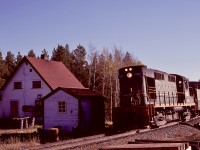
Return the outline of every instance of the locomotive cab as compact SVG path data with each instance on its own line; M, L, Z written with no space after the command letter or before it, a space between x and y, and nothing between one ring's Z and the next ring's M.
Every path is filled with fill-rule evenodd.
M189 88L189 80L186 78L182 76L175 74L173 74L177 77L176 78L177 91L178 103L188 104L186 103L194 103L194 95L192 94L192 90L193 89Z
M144 84L143 80L143 68L147 66L132 66L130 67L126 67L119 70L119 75L120 93L120 106L123 107L129 107L133 106L144 105L144 100L143 91L144 93L143 84Z
M191 81L189 82L190 90L190 95L193 96L194 96L194 100L196 105L197 113L200 114L200 82L195 81Z
M175 75L176 77L176 81L177 91L178 103L184 103L185 99L186 101L186 96L190 96L189 95L185 94L189 92L189 91L188 87L189 89L188 80L181 76L177 75Z
M119 75L120 95L120 107L114 109L116 116L113 116L114 120L113 121L115 125L118 124L119 126L123 126L123 128L135 127L140 126L148 126L151 118L150 116L153 114L152 106L150 110L148 105L146 105L147 96L146 91L151 92L155 90L155 81L152 76L147 77L145 76L145 72L147 72L147 67L143 65L139 65L137 66L133 66L122 68L119 71ZM152 92L151 97L155 97L155 93L153 94ZM120 124L123 122L128 122L128 124ZM116 113L116 111L120 112L121 113ZM153 77L153 72L152 75Z

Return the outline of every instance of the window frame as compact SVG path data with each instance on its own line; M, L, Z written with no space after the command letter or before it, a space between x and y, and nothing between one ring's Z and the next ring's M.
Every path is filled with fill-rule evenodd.
M168 81L171 82L176 82L176 77L171 75L168 75Z
M165 80L164 74L162 73L154 72L154 76L155 80Z
M22 89L22 82L20 81L14 81L13 84L13 89ZM17 84L18 84L18 85L17 86Z
M42 84L40 80L35 80L33 81L32 82L32 89L38 89L42 88Z
M58 100L57 107L58 109L58 113L67 113L66 101L60 100L59 102Z

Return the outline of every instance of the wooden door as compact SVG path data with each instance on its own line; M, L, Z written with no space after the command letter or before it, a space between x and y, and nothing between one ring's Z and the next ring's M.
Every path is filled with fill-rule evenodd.
M10 112L11 110L11 117L18 117L18 110L19 106L18 101L11 101L10 106L11 104L10 110L11 108Z

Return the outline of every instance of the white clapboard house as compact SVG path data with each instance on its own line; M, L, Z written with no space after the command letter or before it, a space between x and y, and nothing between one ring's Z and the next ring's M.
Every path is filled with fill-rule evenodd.
M2 98L0 101L0 118L4 118L8 117L12 118L17 117L33 117L37 116L38 111L42 112L44 122L44 127L47 128L58 126L62 127L65 131L71 131L77 128L83 129L103 127L104 125L104 99L101 95L96 94L83 86L77 79L65 66L62 62L52 61L45 59L45 57L41 57L41 59L33 57L24 57L16 69L4 85L1 90L1 94ZM38 101L40 104L42 101L42 105L37 105Z
M88 133L95 132L102 132L104 128L104 98L101 96L93 92L88 89L66 88L57 88L52 92L47 95L42 99L44 102L44 129L47 129L53 127L58 127L62 129L63 131L70 132L76 131L78 132L83 131Z
M0 102L0 118L7 117L21 117L34 115L28 110L22 110L22 108L31 108L35 106L35 101L43 97L51 92L58 87L86 89L65 66L62 62L52 61L45 59L45 57L41 57L41 59L36 58L32 57L24 57L14 72L6 82L1 90L2 98Z

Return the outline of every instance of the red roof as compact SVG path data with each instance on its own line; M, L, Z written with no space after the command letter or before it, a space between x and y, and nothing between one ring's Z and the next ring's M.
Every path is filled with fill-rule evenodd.
M89 97L94 100L98 97L99 98L102 100L106 100L104 99L106 98L101 95L97 93L90 90L91 89L84 88L86 89L71 88L64 88L58 87L58 88L54 90L48 94L44 97L42 99L44 100L51 96L52 95L60 90L61 90L73 96L78 98L85 97Z
M101 97L103 96L95 92L90 90L91 89L82 89L68 88L59 88L62 90L72 95L79 97Z
M58 87L71 88L78 88L83 89L85 88L78 80L66 67L62 62L46 60L44 59L40 59L33 57L25 57L25 58L32 66L41 77L53 91L55 89Z

